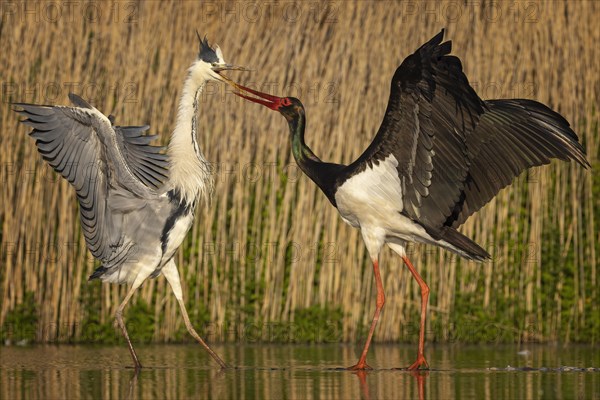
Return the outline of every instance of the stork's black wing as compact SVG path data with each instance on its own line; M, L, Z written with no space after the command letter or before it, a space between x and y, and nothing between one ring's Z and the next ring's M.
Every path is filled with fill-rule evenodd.
M578 140L577 136L563 117L543 104L531 100L517 99L509 100L491 100L485 102L487 107L469 141L469 149L470 167L460 200L455 206L454 212L450 215L445 224L449 226L458 227L471 215L490 201L501 189L510 184L515 177L528 168L549 163L552 157L566 161L574 160L585 167L589 167L584 151Z
M393 156L398 164L397 168L402 187L403 197L402 212L425 227L435 230L442 226L459 201L469 169L468 141L485 110L485 105L470 86L458 58L450 55L451 42L442 42L444 30L403 61L393 76L389 101L383 121L374 141L352 166L360 169Z
M552 158L567 160L573 159L585 166L589 165L576 135L562 116L539 103L529 100L502 100L482 101L469 84L458 58L450 55L451 42L442 42L444 30L404 60L394 74L388 106L381 126L373 142L351 167L356 170L385 160L391 156L395 157L403 195L402 212L427 228L430 233L443 235L442 229L459 226L472 214L488 202L526 168L547 163Z

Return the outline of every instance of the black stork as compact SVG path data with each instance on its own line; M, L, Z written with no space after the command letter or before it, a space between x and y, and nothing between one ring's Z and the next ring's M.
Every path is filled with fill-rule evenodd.
M392 78L390 96L385 116L373 141L357 160L348 165L322 162L304 142L306 121L304 107L298 99L287 97L282 98L263 93L238 85L239 96L279 112L288 120L293 155L302 171L317 184L340 214L345 222L360 230L372 260L377 292L375 313L363 351L357 364L349 368L355 370L369 369L366 358L373 333L385 300L378 262L379 252L385 243L401 257L421 289L421 316L417 359L408 369L429 368L424 353L424 331L429 288L405 254L408 242L426 243L442 247L469 260L483 261L491 257L485 250L456 229L468 218L487 203L526 168L550 163L550 159L574 160L586 168L590 166L576 134L562 116L541 103L523 99L481 100L468 82L459 59L451 54L451 41L442 42L444 34L443 30L402 62Z

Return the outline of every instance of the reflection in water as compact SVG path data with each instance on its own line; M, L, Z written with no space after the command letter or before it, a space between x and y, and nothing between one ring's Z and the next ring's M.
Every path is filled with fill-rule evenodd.
M419 397L419 400L424 400L425 396L424 390L425 378L430 375L428 371L412 371L411 374L416 380L417 384L417 388Z
M377 345L369 362L379 370L352 372L339 368L355 361L356 355L353 346L325 345L321 346L227 345L218 349L229 363L239 365L235 369L220 371L196 345L140 346L139 354L145 361L145 367L137 376L133 368L123 367L130 364L129 354L120 347L64 346L40 346L25 348L0 348L0 399L43 399L112 398L147 399L216 398L285 398L294 399L317 398L353 398L357 399L406 398L416 399L435 398L595 398L600 396L600 372L591 372L489 371L491 367L521 366L554 368L563 365L583 367L599 367L600 353L591 347L575 347L566 349L555 347L531 347L528 356L519 355L516 347L492 346L430 346L428 354L432 371L393 370L413 358L411 346Z
M356 371L351 373L355 374L358 377L361 390L362 398L368 400L372 399L371 398L369 391L369 390L366 379L368 372L366 371Z
M373 371L352 371L351 373L357 376L359 383L360 388L361 398L367 400L371 400L372 398L370 394L369 387L367 383L367 378L369 374L373 374ZM417 391L419 400L425 399L425 392L424 388L425 382L426 377L429 376L429 371L403 371L414 377L416 381L416 391Z

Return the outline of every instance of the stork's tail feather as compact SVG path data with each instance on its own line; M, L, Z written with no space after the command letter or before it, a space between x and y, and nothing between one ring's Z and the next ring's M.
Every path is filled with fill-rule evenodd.
M444 227L440 233L440 239L450 244L453 248L448 249L455 252L465 258L477 261L484 261L491 258L490 254L484 249L476 243L455 229L450 227Z

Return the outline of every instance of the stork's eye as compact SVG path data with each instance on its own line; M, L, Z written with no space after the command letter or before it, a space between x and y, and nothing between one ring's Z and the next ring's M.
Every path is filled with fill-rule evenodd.
M283 106L287 106L291 105L291 103L290 99L286 98L284 98L282 102Z

